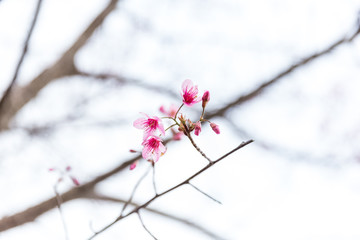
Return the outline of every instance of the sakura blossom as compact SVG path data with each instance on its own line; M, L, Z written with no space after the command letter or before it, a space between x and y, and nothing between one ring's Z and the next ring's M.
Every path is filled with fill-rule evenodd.
M143 138L144 140L148 138L149 136L154 134L157 130L164 136L165 134L165 132L163 124L161 119L156 116L150 117L147 114L143 113L142 114L146 116L144 118L140 118L134 121L133 126L139 129L143 129L144 131L144 136Z
M182 93L183 103L188 106L191 106L201 101L201 97L200 99L197 95L198 93L198 89L197 85L194 86L192 81L189 79L187 79L183 82L182 87Z
M152 160L155 162L157 162L162 155L166 152L166 147L163 145L162 140L161 138L157 136L152 135L145 139L142 144L144 147L142 153L143 158L147 160Z

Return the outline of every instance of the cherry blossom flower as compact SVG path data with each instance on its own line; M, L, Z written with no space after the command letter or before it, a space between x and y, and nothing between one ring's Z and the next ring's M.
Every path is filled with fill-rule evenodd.
M145 118L140 118L134 121L133 126L139 129L144 129L144 140L148 138L149 136L153 134L158 130L159 130L162 135L165 135L165 132L163 124L160 118L156 117L157 116L149 117L147 114L143 113L141 113L145 115Z
M198 93L198 89L196 84L195 87L190 79L187 79L183 82L182 87L182 93L183 103L188 106L191 106L201 101L201 97L200 99L197 95Z
M210 101L210 95L209 91L205 91L202 97L202 108L205 108L206 104Z
M214 123L211 122L210 125L212 129L216 134L220 134L220 131L219 126Z
M197 137L200 133L201 131L201 123L199 120L197 123L196 121L194 133Z
M147 160L153 160L155 163L166 151L166 147L162 144L162 140L161 138L157 136L152 135L147 138L147 139L143 141L142 145L144 146L142 153L143 158Z

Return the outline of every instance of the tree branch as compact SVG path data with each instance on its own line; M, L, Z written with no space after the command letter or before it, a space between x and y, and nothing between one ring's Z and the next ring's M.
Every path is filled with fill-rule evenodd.
M178 188L184 185L189 183L190 181L191 180L219 162L231 154L235 152L253 142L253 140L249 140L245 142L243 142L237 147L232 150L216 160L211 162L194 174L182 182L167 190L159 194L157 194L152 198L143 204L137 207L130 212L124 215L121 215L112 222L93 234L89 239L89 240L94 238L100 234L108 229L116 223L125 218L135 213L138 213L141 209L145 208L151 203L157 199L168 193L173 191Z
M70 48L64 52L62 56L51 66L42 72L28 84L22 87L12 88L8 96L4 100L2 108L0 110L0 131L3 131L9 128L10 122L21 108L30 101L37 96L38 93L47 85L54 80L64 77L74 75L78 73L78 71L74 63L74 57L78 50L84 46L87 41L93 34L98 27L102 24L105 19L116 7L119 0L111 0L102 12L98 15L78 38Z
M19 72L28 50L28 46L36 23L37 21L41 6L42 2L42 0L38 0L38 1L32 21L26 38L24 44L22 52L14 73L13 77L9 85L5 91L1 99L0 100L0 117L2 112L3 112L5 107L5 103L9 97L11 91L16 82L17 78Z
M356 31L352 35L348 37L344 37L338 40L323 50L317 53L315 53L309 56L304 58L296 64L292 65L272 78L264 82L259 86L254 89L248 93L240 96L238 98L227 104L223 107L208 114L206 114L206 118L212 118L218 116L224 116L229 110L250 100L251 100L260 94L268 88L278 82L286 76L299 68L304 66L313 61L329 53L334 50L338 47L346 43L352 42L360 33L360 23L358 23Z

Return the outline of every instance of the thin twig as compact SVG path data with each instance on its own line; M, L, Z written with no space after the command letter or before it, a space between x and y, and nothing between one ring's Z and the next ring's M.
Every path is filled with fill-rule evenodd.
M141 223L143 227L147 232L148 234L152 236L154 240L158 240L157 239L149 230L145 225L143 221L140 213L138 211L137 214Z
M152 170L153 168L152 176L152 180L155 193L157 196L158 193L155 180L155 165L153 161L152 164Z
M34 15L28 33L26 37L21 55L16 67L13 77L9 85L5 91L1 99L0 100L0 112L1 112L4 105L5 100L9 96L12 89L15 84L18 75L20 71L20 69L24 60L28 50L28 46L36 23L37 21L41 6L42 2L42 0L38 0Z
M192 183L188 182L188 185L192 186L193 188L201 193L212 200L220 204L222 204L222 203L213 197L203 191L194 185Z
M59 211L62 223L64 229L65 239L68 240L69 238L67 227L63 214L61 204L62 206L62 201L61 197L58 192L57 189L57 183L54 187L54 191L56 196L57 203L57 207Z
M122 216L125 210L130 203L131 203L136 191L140 184L149 172L150 168L147 169L147 170L141 177L137 182L133 189L131 194L128 200L124 205L121 211L120 216Z
M204 227L197 224L188 220L174 215L150 208L149 209L148 207L143 209L147 211L157 215L162 216L180 223L187 225L187 226L195 229L208 236L212 239L223 240L223 238L217 235ZM96 200L109 201L119 203L126 203L126 201L122 199L97 194L96 192L85 197L88 199L92 199ZM132 202L128 204L130 204L135 207L139 207L139 204Z
M234 149L219 158L211 163L208 164L204 167L188 178L182 182L155 196L143 204L137 207L130 212L125 215L121 215L112 222L111 223L107 225L99 231L93 234L89 239L89 240L94 238L101 233L105 231L116 223L125 218L133 214L138 212L141 209L145 208L151 203L157 199L168 193L173 191L178 188L184 185L189 183L189 181L196 177L211 167L231 154L235 152L253 142L253 140L249 140L247 141L242 143Z

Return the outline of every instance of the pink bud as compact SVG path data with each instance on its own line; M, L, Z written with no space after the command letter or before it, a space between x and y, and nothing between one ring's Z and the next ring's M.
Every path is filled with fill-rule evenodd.
M200 133L201 131L201 123L199 120L197 123L196 121L195 128L195 132L194 132L197 137Z
M66 169L66 171L71 171L71 166L67 166Z
M210 100L210 95L209 91L205 91L202 97L202 106L204 109L208 101L209 102Z
M132 153L137 153L138 151L131 149L128 151Z
M80 184L78 180L74 177L70 176L71 179L76 186L79 186Z
M133 170L136 166L138 162L138 160L134 161L130 166L130 170Z
M220 131L219 126L214 123L210 123L210 125L212 129L216 134L220 134Z
M48 171L55 171L55 168L49 168Z

